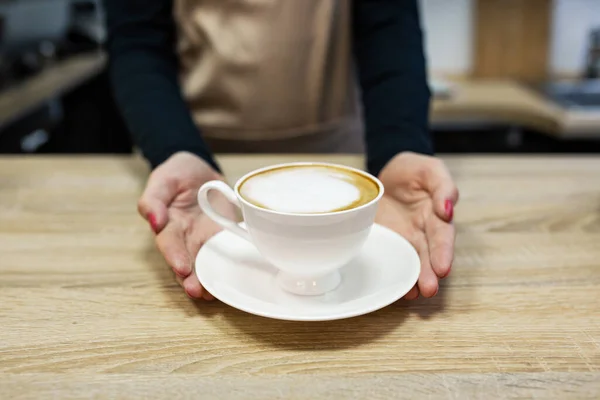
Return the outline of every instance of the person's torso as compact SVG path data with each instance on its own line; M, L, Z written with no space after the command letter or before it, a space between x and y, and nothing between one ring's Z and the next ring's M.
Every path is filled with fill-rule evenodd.
M196 122L208 136L223 138L264 139L290 137L332 129L354 118L356 109L350 38L350 0L175 0L174 14L178 27L178 50L182 67L181 76L182 88Z

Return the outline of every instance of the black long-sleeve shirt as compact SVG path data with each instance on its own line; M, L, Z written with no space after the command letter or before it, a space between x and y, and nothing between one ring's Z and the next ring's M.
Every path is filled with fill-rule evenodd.
M219 169L207 145L192 118L178 83L179 62L176 53L176 30L172 12L172 0L104 0L109 35L107 44L111 80L116 101L136 144L154 168L177 151L188 151L198 155ZM426 79L426 63L424 55L417 0L353 0L353 46L363 102L367 155L367 168L376 175L392 157L403 150L432 155L433 149L428 130L428 116L430 93Z

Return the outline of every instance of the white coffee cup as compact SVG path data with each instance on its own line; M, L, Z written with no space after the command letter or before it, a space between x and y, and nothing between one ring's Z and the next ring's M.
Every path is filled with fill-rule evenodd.
M340 268L347 264L359 253L369 234L374 222L378 204L384 192L383 184L375 177L361 170L336 164L299 162L271 166L252 171L238 180L233 189L221 181L211 181L203 184L198 193L198 203L205 214L224 228L253 244L265 259L279 270L277 281L282 288L293 293L303 295L313 295L322 294L336 288L341 282ZM252 176L272 169L305 165L321 166L338 168L363 175L378 185L377 197L365 204L347 210L313 214L281 212L259 207L246 200L240 193L240 185ZM208 195L211 190L216 190L241 209L245 227L221 215L214 210L209 202Z

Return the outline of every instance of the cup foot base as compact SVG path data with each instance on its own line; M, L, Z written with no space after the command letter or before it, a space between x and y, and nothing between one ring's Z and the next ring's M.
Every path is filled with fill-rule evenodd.
M279 286L286 291L297 295L312 296L320 295L333 290L337 288L341 282L341 276L338 270L326 275L315 277L301 277L285 273L281 271L277 275L276 280Z

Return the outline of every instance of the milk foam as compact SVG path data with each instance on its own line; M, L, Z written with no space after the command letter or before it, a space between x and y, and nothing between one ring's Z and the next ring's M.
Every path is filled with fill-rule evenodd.
M360 199L361 195L359 188L353 184L350 176L332 168L316 167L302 167L298 168L285 168L257 175L250 178L241 186L240 192L243 197L249 201L275 211L297 213L320 213L338 210L351 205Z

